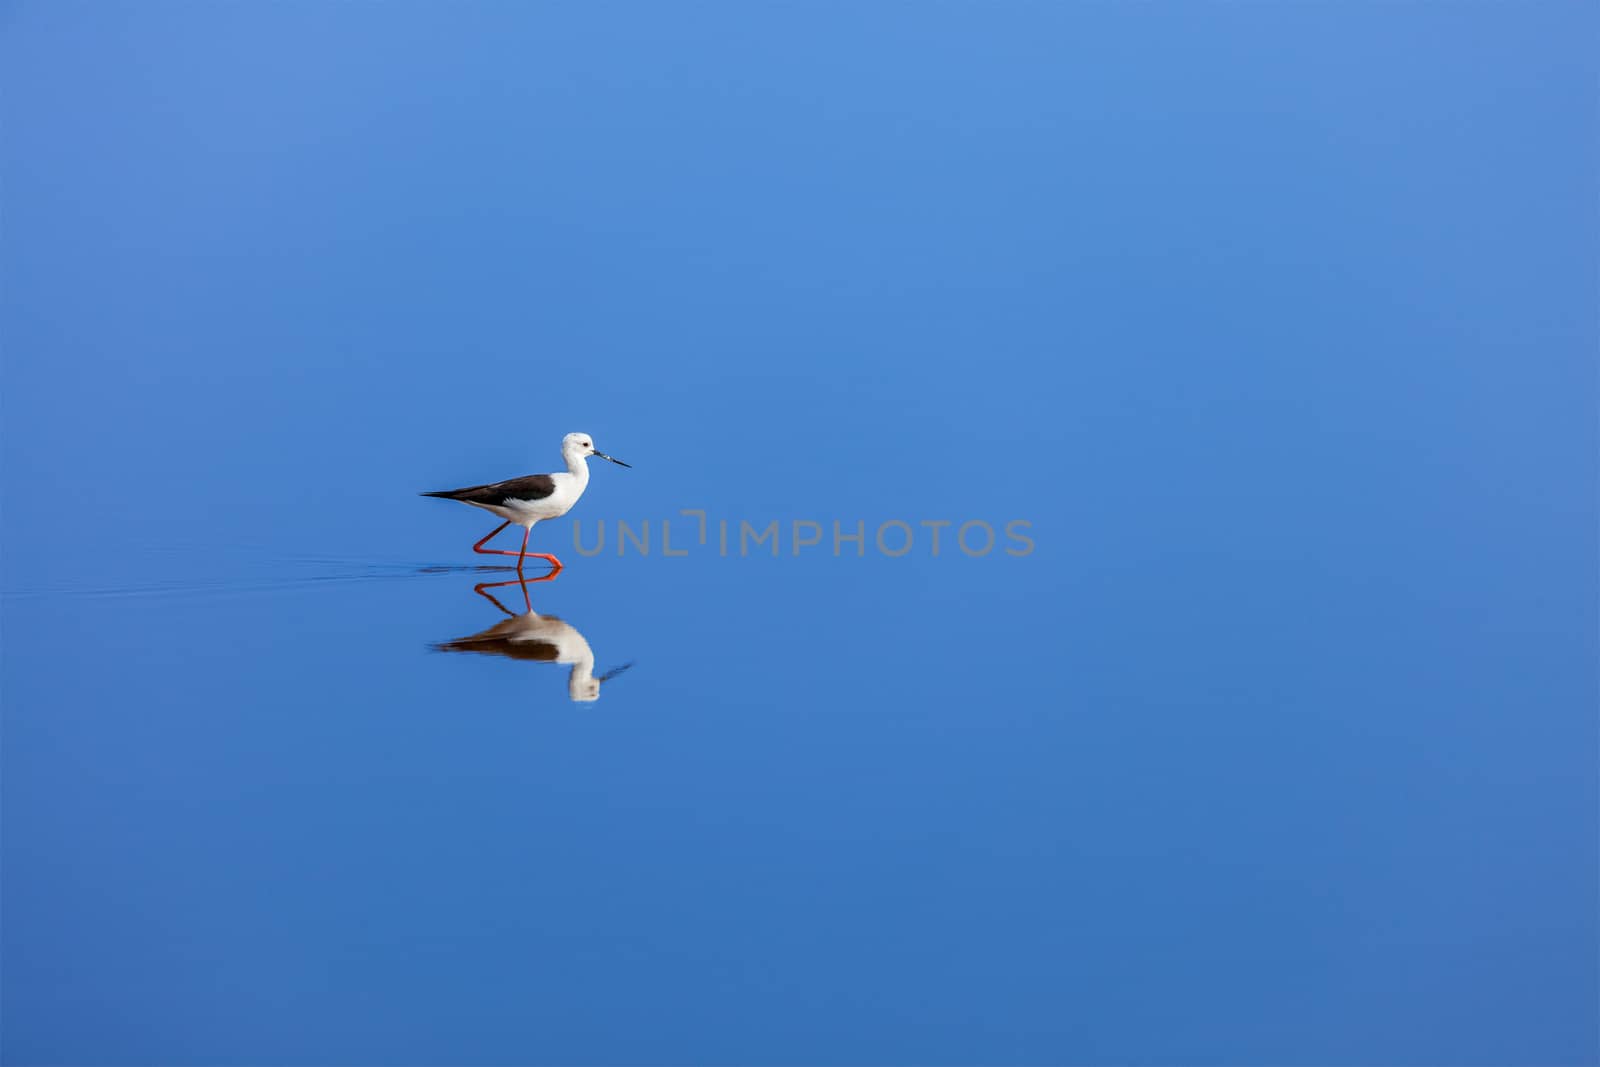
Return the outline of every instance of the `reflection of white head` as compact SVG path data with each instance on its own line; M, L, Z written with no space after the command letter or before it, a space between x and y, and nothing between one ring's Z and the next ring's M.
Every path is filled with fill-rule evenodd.
M575 702L592 702L598 700L600 689L600 680L592 677L589 672L580 665L575 665L569 675L569 698ZM588 666L592 670L592 660Z
M598 677L592 677L593 659L592 654L588 659L575 665L569 676L569 697L576 702L590 702L598 699L601 685L633 666L632 662L615 667Z

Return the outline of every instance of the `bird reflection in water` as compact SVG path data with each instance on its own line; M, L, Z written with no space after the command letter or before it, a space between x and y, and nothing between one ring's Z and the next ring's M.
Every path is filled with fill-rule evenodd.
M477 584L473 589L508 617L480 633L433 645L436 651L479 653L504 656L515 659L569 665L568 694L573 702L592 702L598 699L601 685L631 667L631 662L598 676L594 675L595 657L590 645L577 629L555 616L538 614L532 609L528 585L554 578L553 572L543 577ZM525 612L517 615L488 590L519 585L524 599Z

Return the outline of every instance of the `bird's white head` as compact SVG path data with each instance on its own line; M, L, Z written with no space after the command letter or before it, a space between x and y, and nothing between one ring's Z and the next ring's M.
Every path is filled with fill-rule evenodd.
M625 467L629 465L596 449L592 438L588 433L574 432L568 434L563 438L562 449L563 456L572 461L593 455Z

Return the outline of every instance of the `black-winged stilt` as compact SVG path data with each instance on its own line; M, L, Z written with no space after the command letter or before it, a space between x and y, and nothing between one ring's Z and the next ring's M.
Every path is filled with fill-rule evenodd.
M561 452L568 468L565 472L531 475L494 483L444 491L425 492L420 495L455 500L490 511L506 520L473 546L475 553L515 555L519 574L528 555L547 560L557 572L564 566L553 554L527 552L528 539L535 522L564 515L573 507L586 489L590 473L585 459L593 455L625 467L630 465L596 450L589 434L574 432L563 437ZM525 527L520 551L485 549L486 543L513 522Z

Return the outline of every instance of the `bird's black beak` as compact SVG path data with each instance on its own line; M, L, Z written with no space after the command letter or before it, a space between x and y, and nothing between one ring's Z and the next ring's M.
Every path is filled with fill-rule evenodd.
M597 450L593 453L600 458L604 459L621 466L631 468L631 465L608 455Z

